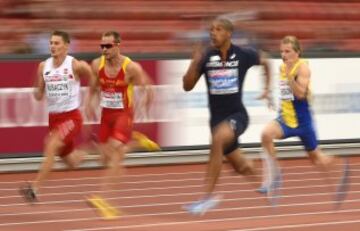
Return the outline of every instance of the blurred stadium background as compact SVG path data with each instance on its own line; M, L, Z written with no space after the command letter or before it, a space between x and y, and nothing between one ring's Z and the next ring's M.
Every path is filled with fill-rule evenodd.
M192 39L205 38L206 34L206 23L210 18L221 15L226 15L233 19L237 29L239 42L249 42L270 52L278 50L278 40L285 34L296 34L301 40L306 51L337 51L360 52L360 2L355 0L234 0L217 1L213 0L178 0L174 1L152 0L72 0L71 2L64 0L0 0L1 29L0 36L0 54L27 53L47 53L47 32L56 29L62 29L68 31L72 36L74 43L71 52L78 53L89 53L98 51L98 40L102 32L111 29L119 30L123 37L123 52L140 54L181 53L190 51L189 43Z
M31 94L31 86L38 62L48 56L48 46L49 34L52 30L59 29L69 32L71 36L71 55L89 61L100 54L99 41L103 32L109 30L118 30L122 37L121 52L139 61L154 79L157 95L151 119L137 118L138 129L144 131L168 150L191 149L206 149L208 141L206 98L203 84L198 90L185 96L181 88L181 77L187 65L193 43L200 40L205 42L208 38L207 27L210 19L221 15L229 18L235 23L234 43L262 49L277 57L279 40L285 35L294 34L301 40L306 58L323 58L315 62L315 76L329 78L325 83L315 78L315 82L318 92L315 110L319 115L317 120L320 126L320 138L324 144L347 143L348 150L359 147L360 124L353 121L360 119L360 81L358 77L360 50L360 0L226 0L222 1L212 0L70 0L0 0L0 157L40 156L47 122L47 115L44 103L35 102ZM265 105L253 100L259 91L259 81L247 86L244 98L253 117L252 126L244 139L248 146L259 148L259 132L265 123L275 116L267 111ZM274 60L274 70L279 60ZM251 75L259 75L256 71ZM201 150L201 155L207 153ZM184 159L190 157L184 154Z

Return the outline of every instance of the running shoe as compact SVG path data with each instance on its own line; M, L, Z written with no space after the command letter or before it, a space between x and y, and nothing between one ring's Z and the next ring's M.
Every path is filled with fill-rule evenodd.
M221 196L217 195L215 196L210 196L198 201L191 203L193 204L185 205L183 208L189 213L193 215L198 215L202 216L203 215L211 209L215 208L220 202L222 198Z
M271 184L267 185L263 185L256 189L256 193L257 192L261 194L266 194L270 191L268 190L275 189L279 189L282 185L282 177L280 173L280 171L277 176L273 182Z
M347 195L349 189L350 181L350 167L348 161L348 159L345 159L344 162L343 168L342 175L338 184L337 187L335 195L335 204L336 208L339 208L342 203L345 199Z
M22 196L26 202L33 203L37 201L37 196L35 192L30 183L27 183L20 187L19 192Z
M87 198L86 199L88 204L92 207L96 209L96 210L102 218L106 220L110 220L118 218L121 214L120 211L108 203L105 199L100 196L96 195L92 195Z
M155 142L153 141L144 134L137 131L133 131L132 134L132 138L139 143L139 145L143 148L148 151L157 151L161 150L160 146Z
M276 170L276 174L268 188L267 187L266 194L268 199L272 206L276 206L281 196L281 191L280 189L282 185L282 177L281 173L279 169Z

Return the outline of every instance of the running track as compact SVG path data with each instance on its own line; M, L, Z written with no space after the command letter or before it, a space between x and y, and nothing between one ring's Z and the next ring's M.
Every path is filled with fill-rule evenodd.
M201 217L193 217L182 211L181 206L199 198L201 194L205 165L184 165L141 167L132 167L127 169L122 181L117 184L113 185L114 191L104 194L113 205L120 206L124 214L117 220L107 221L101 220L93 209L89 208L85 202L84 197L99 190L99 183L102 170L86 170L66 172L56 172L51 175L51 180L46 183L37 204L29 205L23 202L17 191L22 182L33 179L35 173L22 173L2 174L0 180L0 231L25 231L61 230L72 231L85 230L90 231L105 230L156 231L191 231L195 230L264 231L274 230L289 231L318 230L316 231L360 230L360 157L351 157L351 184L349 193L346 199L339 209L334 210L333 194L338 172L334 171L327 182L323 181L322 174L312 167L307 159L281 160L284 183L282 190L283 197L277 207L270 206L266 199L254 191L254 186L245 181L241 176L233 174L228 165L223 169L222 176L217 191L223 195L224 199L218 208ZM258 167L262 166L257 162Z

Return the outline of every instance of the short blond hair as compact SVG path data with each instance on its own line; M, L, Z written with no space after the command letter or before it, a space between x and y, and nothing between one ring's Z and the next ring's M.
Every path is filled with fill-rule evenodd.
M294 51L298 53L300 56L302 52L302 51L300 43L297 37L296 36L288 35L284 37L281 41L282 44L291 44Z

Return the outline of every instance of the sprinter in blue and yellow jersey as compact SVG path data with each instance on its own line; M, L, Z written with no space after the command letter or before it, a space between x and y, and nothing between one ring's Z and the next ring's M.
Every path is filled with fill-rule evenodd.
M261 139L262 145L265 151L265 158L269 172L267 172L268 178L264 180L263 185L258 191L262 193L268 193L279 187L281 183L280 171L277 166L276 161L276 152L273 141L275 139L284 139L290 137L299 137L305 149L313 164L319 167L323 170L328 171L335 167L338 159L324 154L318 147L316 133L313 122L311 108L309 99L310 97L310 89L309 89L311 73L307 61L300 58L301 52L300 44L298 40L295 36L286 36L281 40L280 47L281 57L283 62L280 68L280 78L279 82L280 98L280 106L279 115L277 119L270 122L265 128L262 133ZM346 184L349 170L347 164L345 164L342 178L337 191L343 191Z

